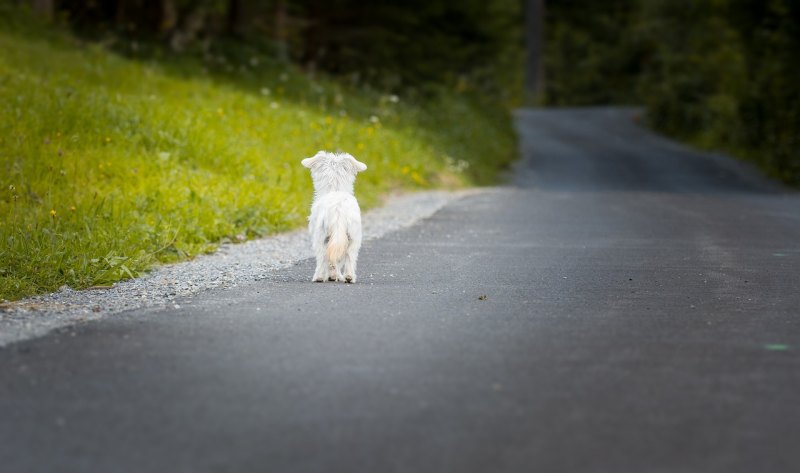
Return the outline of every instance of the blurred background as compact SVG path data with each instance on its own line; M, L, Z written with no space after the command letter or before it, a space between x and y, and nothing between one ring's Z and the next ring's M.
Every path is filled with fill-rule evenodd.
M396 91L469 80L487 92L508 98L518 91L519 60L521 56L522 4L519 0L409 1L305 0L120 0L31 0L31 4L40 15L65 22L82 37L107 41L119 51L132 56L147 54L141 43L130 43L131 38L151 46L166 46L173 52L211 54L219 51L248 58L256 50L277 60L294 62L309 73L322 71L383 89Z
M523 103L562 106L609 104L638 104L646 107L648 124L658 130L706 148L718 148L755 161L770 174L794 185L800 184L800 154L797 136L800 125L800 60L800 2L793 0L468 0L375 0L153 0L30 0L32 7L44 17L68 23L81 36L103 40L127 55L145 54L142 44L123 41L133 39L205 55L220 47L231 55L247 55L236 43L267 52L271 57L300 65L308 72L322 71L389 91L425 89L433 85L470 88L512 107Z
M576 0L547 0L545 67L547 79L544 102L551 105L586 105L606 103L624 103L644 105L648 125L661 132L703 148L723 151L755 162L770 175L795 186L800 185L800 87L800 2L793 0L610 0L599 2Z

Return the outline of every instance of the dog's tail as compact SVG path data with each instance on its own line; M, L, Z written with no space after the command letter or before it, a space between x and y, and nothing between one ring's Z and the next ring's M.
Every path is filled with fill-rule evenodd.
M326 254L328 261L336 264L341 260L348 248L350 240L347 230L347 222L343 215L336 214L328 226L328 236L326 245Z

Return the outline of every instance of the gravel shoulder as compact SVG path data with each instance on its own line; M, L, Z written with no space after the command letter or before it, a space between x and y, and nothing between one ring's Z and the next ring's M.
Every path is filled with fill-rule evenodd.
M234 287L241 283L266 279L270 273L286 268L313 256L309 239L305 228L236 245L224 245L214 254L201 256L191 261L158 267L143 277L120 282L107 289L75 291L65 286L57 292L0 305L0 347L16 342L42 336L53 330L110 316L125 311L146 308L177 307L187 298L210 289ZM428 217L450 202L480 191L467 190L458 192L432 191L389 196L382 207L363 213L364 240L376 239Z

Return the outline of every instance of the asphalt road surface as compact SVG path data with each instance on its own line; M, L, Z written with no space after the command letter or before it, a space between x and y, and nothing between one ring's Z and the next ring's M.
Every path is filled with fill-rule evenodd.
M524 157L511 179L514 185L460 199L418 225L364 245L358 285L311 283L312 260L246 286L210 292L183 302L181 309L127 313L0 349L0 472L17 472L615 472L800 472L800 199L725 158L698 154L640 129L633 122L633 109L521 111L517 117Z

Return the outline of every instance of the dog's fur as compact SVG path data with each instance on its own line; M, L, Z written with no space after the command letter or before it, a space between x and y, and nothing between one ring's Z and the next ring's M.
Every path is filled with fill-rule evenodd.
M353 190L356 173L367 170L367 166L346 153L333 153L320 151L315 156L302 160L302 165L310 169L315 191L309 219L309 229L316 258L316 269L312 280L316 282L335 281L356 282L356 263L362 240L362 233L360 209Z

